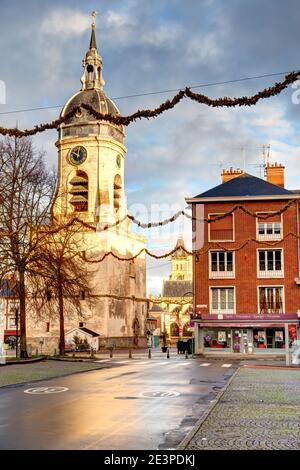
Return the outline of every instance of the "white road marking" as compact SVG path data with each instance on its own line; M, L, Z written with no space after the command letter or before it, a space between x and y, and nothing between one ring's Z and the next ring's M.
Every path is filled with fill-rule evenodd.
M124 360L126 361L114 361L111 363L116 364L125 364L132 361L126 360Z
M232 366L232 364L224 364L220 367L224 367L228 368Z
M146 398L171 398L176 397L180 395L180 393L176 391L157 391L159 390L151 391L153 390L149 391L140 392L139 396Z
M24 391L24 393L31 394L48 394L59 393L64 392L70 390L66 387L33 387L35 388L31 388Z
M175 366L185 366L191 364L188 362L184 362L182 363L181 361L180 363L176 363Z
M103 360L99 360L93 361L99 363L104 362L108 362L112 360L110 359L101 359Z
M160 363L156 363L156 365L164 365L169 363L167 362L158 362Z
M199 365L203 367L209 366L212 364L210 363L203 363Z

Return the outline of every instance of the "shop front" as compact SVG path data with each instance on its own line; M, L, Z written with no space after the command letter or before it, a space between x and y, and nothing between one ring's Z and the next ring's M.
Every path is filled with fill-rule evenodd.
M271 316L253 315L235 315L233 320L232 318L216 318L218 315L202 315L201 319L195 320L195 341L196 351L215 354L219 353L252 354L269 354L284 355L286 352L286 341L288 341L289 349L291 349L293 344L299 337L299 319L297 315L275 315Z

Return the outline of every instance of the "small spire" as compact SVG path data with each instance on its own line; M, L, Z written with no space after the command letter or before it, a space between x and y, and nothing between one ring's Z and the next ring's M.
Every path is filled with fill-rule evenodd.
M95 29L95 18L98 12L94 11L91 14L92 17L91 30L92 28L89 49L87 52L83 61L84 72L81 78L82 87L81 90L92 89L98 89L102 90L105 83L102 76L102 58L100 54L97 49Z
M92 28L90 44L90 49L97 49L96 39L95 28L95 18L97 14L97 12L96 11L92 11L91 16L92 16L92 20L91 27Z

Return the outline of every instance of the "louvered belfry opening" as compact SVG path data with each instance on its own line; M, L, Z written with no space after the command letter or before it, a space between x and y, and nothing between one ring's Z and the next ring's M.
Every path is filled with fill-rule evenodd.
M69 192L70 196L70 200L69 201L74 208L74 212L84 212L88 211L88 177L86 173L78 169L75 176L71 179Z
M120 175L116 175L114 181L114 208L116 212L118 212L120 208L121 196L122 183Z

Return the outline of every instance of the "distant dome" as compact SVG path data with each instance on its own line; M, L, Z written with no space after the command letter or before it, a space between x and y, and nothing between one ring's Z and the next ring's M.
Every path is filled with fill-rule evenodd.
M103 91L99 89L89 89L80 91L71 97L62 110L61 117L65 116L65 115L71 111L76 107L82 104L86 104L90 105L93 109L100 113L107 114L111 114L114 116L120 115L120 111L111 99L107 97ZM74 116L69 119L64 123L69 124L75 122L86 121L86 120L90 121L94 120L96 121L98 120L87 111L83 109L82 115L78 116Z

